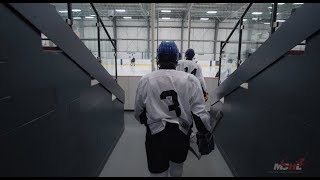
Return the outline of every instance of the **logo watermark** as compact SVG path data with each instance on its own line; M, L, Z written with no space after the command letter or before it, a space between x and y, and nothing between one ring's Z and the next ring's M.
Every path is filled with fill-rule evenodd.
M282 160L279 162L275 163L273 167L273 171L268 172L271 173L302 173L303 168L304 164L305 158L301 158L296 161L297 162L292 163L286 162L283 160Z

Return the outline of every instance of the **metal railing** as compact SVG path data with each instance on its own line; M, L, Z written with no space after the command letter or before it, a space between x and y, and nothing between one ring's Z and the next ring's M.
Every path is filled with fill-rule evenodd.
M101 63L101 57L100 40L101 42L100 35L100 23L101 25L108 37L114 49L115 53L114 52L115 62L115 78L117 82L117 51L116 40L111 38L110 35L107 30L97 10L93 4L94 3L90 3L90 4L92 8L95 13L97 20L97 26L98 42L98 56Z
M222 55L224 51L227 44L230 43L235 43L233 42L229 42L230 39L236 31L237 28L239 28L239 37L238 41L237 58L236 68L238 68L240 66L241 58L241 54L242 36L242 32L244 28L243 24L243 20L245 16L251 7L252 7L253 3L249 3L249 4L240 18L237 22L225 41L222 41L220 45L219 67L218 74L218 87L221 83L221 78L222 70L221 72L222 59ZM270 32L269 36L274 33L276 29L279 25L277 22L277 17L278 3L273 3L272 5L272 9L270 21ZM260 45L264 42L257 42L255 43ZM306 45L301 43L298 45Z
M250 3L243 13L240 18L237 22L235 26L232 30L231 32L224 43L222 41L221 44L220 52L219 63L219 69L218 74L219 72L218 82L218 86L220 85L221 75L221 66L222 54L223 50L238 26L240 27L239 30L239 34L238 51L237 66L239 65L240 57L241 48L242 34L242 28L243 18L246 14L252 5L254 3Z
M90 3L90 5L92 9L95 14L97 21L96 25L97 29L97 40L96 38L98 45L97 43L98 51L97 49L98 56L97 54L97 59L101 64L101 41L110 41L114 49L114 53L115 69L115 81L117 81L117 52L118 52L116 44L118 44L117 43L116 39L112 39L109 33L104 24L102 19L93 3ZM66 24L67 22L71 29L72 28L73 22L72 3L67 3L67 9L68 19L66 19ZM102 27L108 38L109 39L101 38L101 36L100 31L100 27ZM85 38L78 38L83 41L88 40ZM46 38L42 38L42 40L51 40L47 38ZM48 48L50 48L49 46Z

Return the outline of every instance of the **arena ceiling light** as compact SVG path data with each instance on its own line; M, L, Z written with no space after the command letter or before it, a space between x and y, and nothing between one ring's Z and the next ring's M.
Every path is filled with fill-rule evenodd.
M91 16L87 16L84 18L89 19L93 19L95 17Z
M217 11L207 11L208 14L213 14L217 13Z
M282 5L286 3L278 3L278 5Z
M243 21L247 21L247 19L243 19Z
M277 22L285 22L285 20L277 20Z
M261 12L252 12L253 15L261 15L263 13Z
M89 15L95 17L97 15Z
M132 19L132 17L123 17L123 19Z
M73 12L80 12L82 10L80 9L72 9Z
M80 17L73 17L73 19L83 19Z
M200 20L209 20L209 18L200 18Z
M292 3L295 5L300 5L305 3Z
M252 18L252 20L258 20L258 18Z
M169 17L162 17L163 20L169 20L171 18Z
M270 25L270 24L271 23L267 22L263 24Z
M161 10L161 12L168 13L172 12L170 11L172 10Z
M270 7L267 8L272 9L271 5Z
M65 10L61 10L58 12L63 13L67 13L69 11Z
M122 9L116 9L116 12L126 12L126 10Z

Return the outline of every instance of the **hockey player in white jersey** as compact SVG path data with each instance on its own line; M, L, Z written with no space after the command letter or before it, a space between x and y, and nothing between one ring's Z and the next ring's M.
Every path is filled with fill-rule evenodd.
M214 149L214 143L212 138L203 145L202 137L212 137L210 121L210 116L205 107L205 103L200 83L196 77L188 73L176 70L178 58L178 50L175 43L166 41L161 43L157 51L157 63L159 70L150 73L142 77L138 84L135 100L135 118L146 126L146 139L145 144L148 166L151 176L181 176L183 171L183 164L187 157L190 141L190 135L194 120L198 132L197 133L199 152L203 155L209 154Z
M206 85L202 72L201 66L195 62L193 60L194 54L195 56L194 50L189 48L185 53L186 60L180 60L179 59L178 64L176 69L180 71L184 71L188 73L190 73L196 76L199 80L201 84L203 93L206 102L208 99L208 93Z

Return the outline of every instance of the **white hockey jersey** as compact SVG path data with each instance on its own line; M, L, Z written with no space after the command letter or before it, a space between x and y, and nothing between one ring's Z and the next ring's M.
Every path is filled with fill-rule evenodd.
M206 111L206 107L200 83L194 75L172 69L162 69L149 73L141 78L138 84L135 100L135 118L140 122L140 115L146 110L147 123L153 135L161 131L165 128L166 122L177 123L180 129L183 133L187 134L193 121L192 113L200 118L204 126L207 130L211 130L210 121L210 114Z
M182 71L193 74L194 75L198 78L204 91L207 92L208 92L207 89L202 72L201 66L195 62L191 60L180 60L179 59L178 64L176 69L180 71Z

